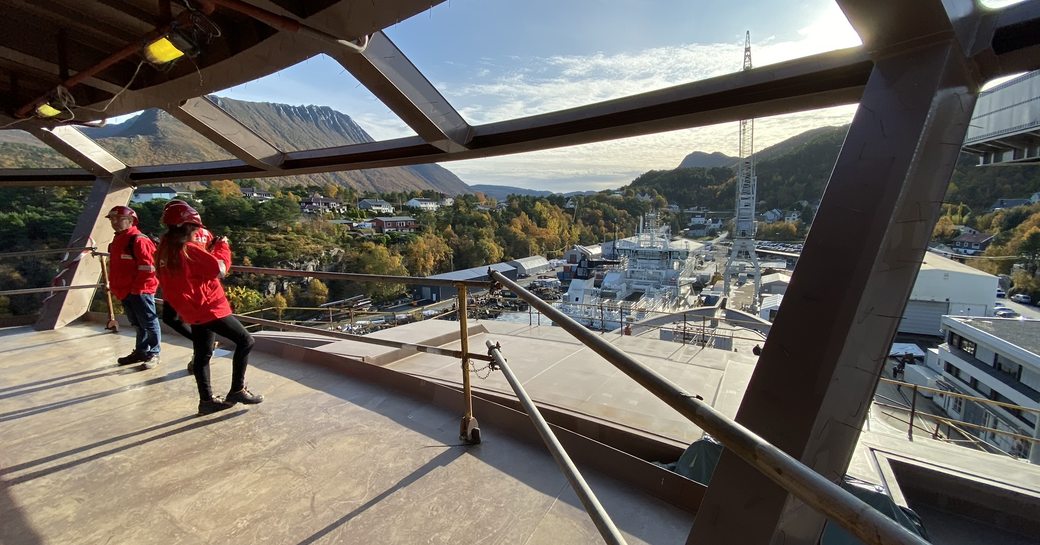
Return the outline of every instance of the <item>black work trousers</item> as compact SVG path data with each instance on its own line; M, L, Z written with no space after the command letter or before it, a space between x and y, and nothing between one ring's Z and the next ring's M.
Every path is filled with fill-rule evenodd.
M232 363L232 378L229 392L237 392L245 387L245 374L248 363L248 356L254 345L253 338L237 319L230 315L223 318L202 324L192 325L191 336L193 343L193 360L194 374L198 388L200 400L212 400L212 391L210 381L210 360L212 356L215 335L219 335L232 342L235 346Z

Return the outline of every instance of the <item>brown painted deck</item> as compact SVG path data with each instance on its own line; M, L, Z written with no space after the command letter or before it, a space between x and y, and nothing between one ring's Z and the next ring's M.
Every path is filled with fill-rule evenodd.
M510 438L508 431L482 425L483 444L464 447L457 438L459 415L323 368L254 351L248 378L250 387L268 397L263 404L198 418L194 380L184 371L191 352L181 338L165 341L161 364L148 372L116 368L114 359L130 350L131 338L126 330L117 336L103 332L98 324L87 323L47 332L11 327L0 332L0 541L5 544L279 543L499 543L556 544L601 542L597 532L544 448ZM584 474L630 543L684 543L693 516L593 471ZM229 358L214 359L214 390L221 393L229 381Z

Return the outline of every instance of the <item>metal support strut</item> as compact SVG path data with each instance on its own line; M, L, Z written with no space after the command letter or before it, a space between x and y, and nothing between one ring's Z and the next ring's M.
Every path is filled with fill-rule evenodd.
M501 353L501 346L489 340L486 345L493 360L492 369L500 369L522 405L548 449L569 481L576 494L597 527L604 541L611 545L622 545L626 543L620 531L614 524L597 498L537 408L507 364L506 360Z
M473 444L477 444L481 442L480 432L478 423L473 414L473 407L470 377L470 360L468 356L467 290L466 285L461 283L456 285L458 302L458 317L460 325L460 339L462 355L461 361L463 394L465 407L465 411L460 424L460 439Z
M600 336L595 334L499 272L491 270L489 276L548 317L559 326L664 402L717 439L729 450L777 484L834 521L869 545L926 545L926 542L884 515L743 426L725 416L696 396L686 392L652 369L642 364Z

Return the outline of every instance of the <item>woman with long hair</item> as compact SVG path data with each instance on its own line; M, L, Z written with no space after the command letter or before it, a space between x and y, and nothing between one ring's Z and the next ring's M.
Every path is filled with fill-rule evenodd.
M248 366L248 356L254 344L253 338L234 316L220 280L227 272L227 265L230 261L230 249L225 238L216 239L209 250L196 241L195 233L203 224L197 211L185 203L167 207L161 221L168 228L161 239L156 254L157 275L165 297L177 311L185 322L191 325L193 348L193 373L196 380L200 399L198 409L199 414L208 414L229 408L236 403L255 404L263 401L263 396L249 391L245 383L245 373ZM235 345L232 361L231 387L226 397L213 396L210 381L210 367L215 335L223 336Z

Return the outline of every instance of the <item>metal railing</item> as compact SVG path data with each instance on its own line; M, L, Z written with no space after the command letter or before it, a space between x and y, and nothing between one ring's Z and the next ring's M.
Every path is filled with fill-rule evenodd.
M925 431L934 439L939 439L939 424L944 424L957 430L959 434L968 438L971 443L982 450L993 450L1011 457L1018 457L984 441L974 440L974 435L960 428L967 428L985 433L999 434L1018 440L1033 444L1031 448L1039 448L1040 439L1017 433L918 410L917 398L920 393L929 393L950 398L958 398L985 406L989 405L1009 410L1033 413L1040 422L1040 409L1036 409L938 388L929 387L881 377L880 382L896 385L897 389L908 386L911 395L909 407L890 404L890 408L903 410L909 412L907 434L908 440L913 440L915 429ZM929 431L914 424L917 418L926 418L938 422L935 431Z
M495 285L492 281L470 281L416 277L312 271L244 266L234 266L235 273L317 278L319 279L394 284L453 287L457 290L458 296L457 310L459 321L461 351L451 351L454 357L459 357L461 362L463 393L465 412L460 421L460 439L472 443L479 443L481 439L479 426L473 410L472 389L470 381L471 360L475 359L489 361L489 357L470 354L468 346L468 330L467 287L490 289ZM442 349L409 343L396 343L398 348L407 348L430 352ZM383 340L340 333L360 342L383 344ZM261 319L253 318L246 318L255 322ZM324 333L324 330L311 329Z
M102 282L95 284L69 285L58 285L47 287L0 290L0 296L25 295L43 293L48 293L52 295L56 292L68 291L78 289L96 289L101 288L106 294L108 317L106 328L114 332L118 332L118 323L115 317L114 307L109 287L108 270L106 261L107 253L99 251L96 246L85 246L63 248L0 253L0 258L25 257L58 254L66 254L61 261L63 268L56 278L60 277L71 265L86 255L97 257L100 261L102 277Z
M771 480L867 543L876 545L897 544L926 545L923 540L859 499L738 423L728 418L703 401L701 397L686 392L656 372L640 363L598 335L590 331L497 271L488 270L489 276L552 319L555 323L674 409L720 441L724 446Z
M509 367L506 360L501 353L501 346L488 340L486 345L494 362L492 369L501 371L533 423L538 433L568 480L605 541L612 545L624 545L626 541L582 476L576 466L550 428L548 424Z

